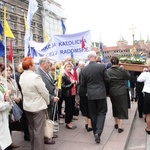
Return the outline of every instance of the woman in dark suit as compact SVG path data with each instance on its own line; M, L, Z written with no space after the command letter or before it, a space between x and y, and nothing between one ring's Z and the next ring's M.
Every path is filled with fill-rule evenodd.
M73 70L73 64L70 62L66 62L64 65L64 72L62 78L62 94L65 100L65 118L66 128L69 129L76 129L76 127L72 122L74 110L75 101L76 89L76 84L77 82L74 77L72 73L71 72L72 68Z
M81 73L82 68L84 68L85 64L85 62L81 61L79 61L78 68L78 80L79 78L78 85L78 92L80 99L80 109L82 114L85 118L85 127L88 132L91 131L92 131L92 126L89 112L88 105L87 90L87 88L83 86L81 86L82 81L82 77L80 71Z
M108 73L110 78L109 89L109 94L112 104L113 115L115 122L115 128L118 129L118 133L120 133L124 131L123 127L122 129L123 121L124 119L128 119L128 92L126 84L126 80L129 80L130 78L130 73L127 71L123 69L123 66L119 66L119 61L118 57L113 56L111 59L112 67L108 69Z

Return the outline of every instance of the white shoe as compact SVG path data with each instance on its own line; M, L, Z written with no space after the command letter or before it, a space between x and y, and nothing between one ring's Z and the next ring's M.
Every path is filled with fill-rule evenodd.
M64 122L65 121L61 120L56 121L60 124L64 124Z

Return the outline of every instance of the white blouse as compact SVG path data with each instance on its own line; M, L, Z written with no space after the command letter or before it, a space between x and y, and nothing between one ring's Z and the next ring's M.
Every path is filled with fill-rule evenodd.
M142 72L137 79L138 82L144 82L144 86L142 91L148 93L150 93L150 72Z
M12 142L12 141L9 129L8 118L9 109L10 105L9 102L5 102L4 100L4 96L2 92L0 90L0 149L4 150L5 148L9 146Z

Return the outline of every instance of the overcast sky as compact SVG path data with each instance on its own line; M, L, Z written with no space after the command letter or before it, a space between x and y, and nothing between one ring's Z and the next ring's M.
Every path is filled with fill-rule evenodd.
M146 41L147 39L147 35L150 35L150 0L54 0L60 3L65 10L66 11L67 19L65 23L67 29L66 34L70 34L88 30L91 30L91 41L94 42L99 42L101 37L101 41L107 46L116 46L116 42L120 39L120 34L122 35L124 39L128 41L128 44L132 44L132 32L130 29L132 25L133 24L136 28L134 34L135 32L135 40L139 40L140 38L140 33L142 34L142 38Z

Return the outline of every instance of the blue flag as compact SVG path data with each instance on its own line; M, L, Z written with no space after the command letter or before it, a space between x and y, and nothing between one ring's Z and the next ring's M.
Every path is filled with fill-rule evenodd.
M4 56L5 52L5 48L1 40L0 41L0 57Z
M74 66L76 63L76 62L74 58L74 55L72 51L70 51L70 56L72 59Z
M2 24L0 22L0 36L2 34L3 30Z
M102 42L100 42L100 48L102 55L102 62L106 63L106 59L104 53L102 45Z
M2 24L0 22L0 57L4 56L5 52L5 48L2 42L2 38L1 37L3 30Z
M61 18L61 22L63 33L64 35L66 31L66 28L63 20Z
M74 52L70 51L71 55L70 53L70 56L73 60L74 56L73 53Z

